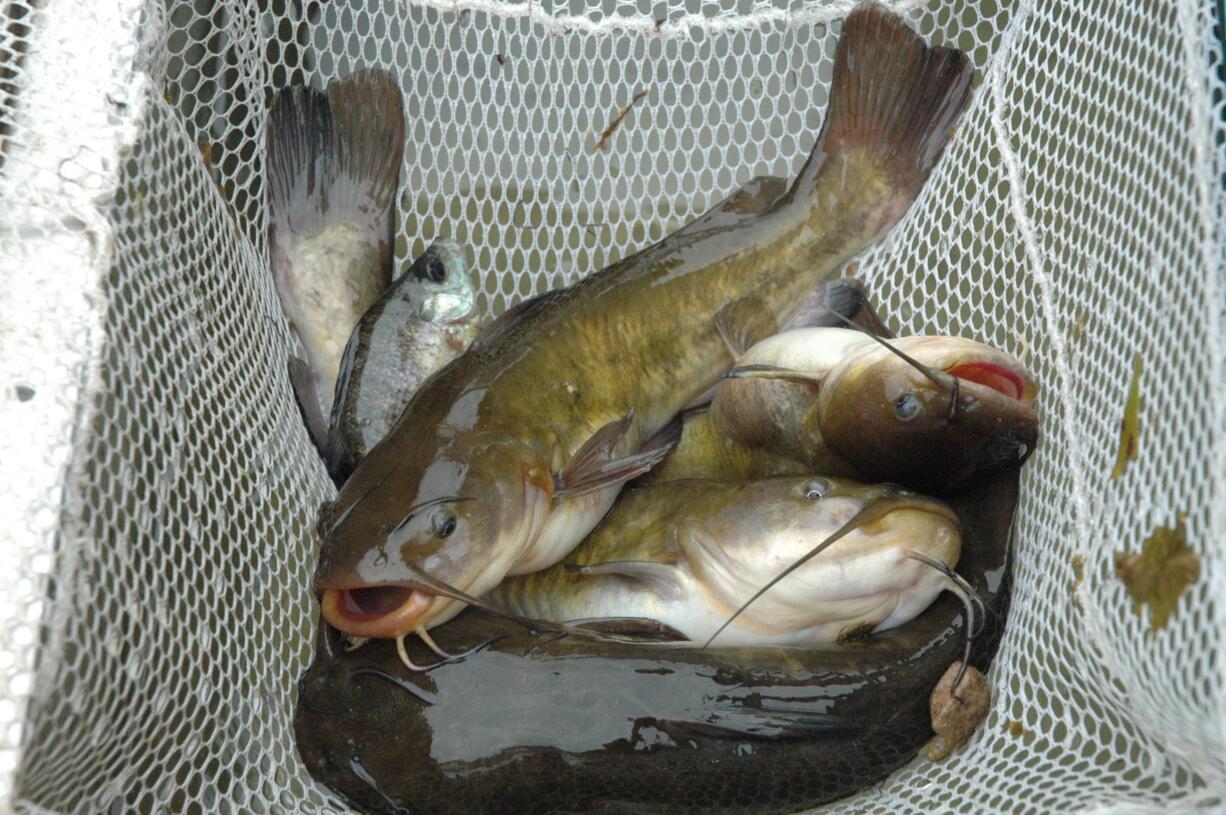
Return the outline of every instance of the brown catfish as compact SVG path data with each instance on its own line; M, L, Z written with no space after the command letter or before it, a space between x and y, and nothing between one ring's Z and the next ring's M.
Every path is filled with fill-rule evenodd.
M907 625L865 639L817 648L689 648L631 638L530 631L471 610L432 633L457 656L418 673L404 668L391 642L376 642L345 653L336 632L323 625L315 661L299 685L294 737L310 774L367 812L483 815L597 812L662 815L689 813L794 813L881 782L932 738L929 697L949 665L962 657L964 631L961 603L947 594ZM971 664L986 671L1004 625L1008 593L1007 544L1018 476L1013 470L949 500L961 519L965 546L957 569L986 604L985 628L972 641ZM415 658L431 659L424 647L411 642Z
M329 85L326 93L302 87L283 89L273 102L267 129L267 175L268 238L272 273L283 311L306 354L305 364L291 365L292 380L315 444L323 450L341 358L354 326L391 282L395 200L404 143L404 119L400 90L390 72L367 69Z
M440 371L414 396L390 434L358 466L320 526L324 540L316 580L326 621L356 637L397 637L425 631L457 614L467 600L496 586L505 576L537 571L559 561L585 537L610 507L622 485L657 464L673 443L655 435L734 363L736 354L779 329L841 264L878 239L906 212L942 149L970 91L971 68L962 52L929 47L896 16L877 6L864 6L848 16L836 53L829 112L816 146L791 188L764 211L707 218L578 283L527 302L486 328L466 352Z
M976 341L958 337L918 336L879 341L860 331L829 327L796 329L770 337L747 351L714 395L708 410L687 415L682 440L664 463L642 480L653 482L690 478L729 480L815 472L902 484L913 489L943 494L1025 460L1034 447L1038 436L1035 380L1018 359Z

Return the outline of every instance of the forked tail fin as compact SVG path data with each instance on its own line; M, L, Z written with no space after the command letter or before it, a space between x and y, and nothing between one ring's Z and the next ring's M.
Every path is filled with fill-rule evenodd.
M312 419L329 414L341 349L358 317L391 281L394 234L395 201L404 143L403 105L399 88L390 72L363 71L329 85L326 93L300 87L283 90L274 98L267 127L266 194L270 259L274 282L286 316L304 346L306 361L293 381L299 401ZM319 445L327 428L311 425L313 439Z
M390 283L393 242L394 201L402 158L404 139L403 103L398 85L388 72L367 70L330 84L326 94L303 87L282 90L273 101L267 132L267 199L271 242L275 264L277 246L285 247L301 235L310 235L331 224L350 223L358 230L357 238L378 246Z
M830 100L821 136L797 183L801 188L814 183L823 166L839 155L850 160L870 161L888 175L888 184L897 190L898 206L883 228L887 228L902 215L922 185L949 138L954 123L968 101L973 70L965 54L952 48L930 47L897 16L882 7L868 3L858 7L847 18L836 50Z

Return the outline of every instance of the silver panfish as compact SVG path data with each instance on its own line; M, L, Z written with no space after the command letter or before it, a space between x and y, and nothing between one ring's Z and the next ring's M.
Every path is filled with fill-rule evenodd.
M475 288L470 274L467 248L452 239L437 239L369 309L355 327L342 359L330 423L325 458L332 478L341 484L374 444L386 435L422 383L465 349L480 330Z

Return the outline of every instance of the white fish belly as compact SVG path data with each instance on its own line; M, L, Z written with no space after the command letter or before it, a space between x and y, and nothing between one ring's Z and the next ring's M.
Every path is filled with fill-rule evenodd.
M542 570L561 561L591 532L612 506L622 486L618 485L566 500L551 506L540 532L508 572L508 576L516 576Z

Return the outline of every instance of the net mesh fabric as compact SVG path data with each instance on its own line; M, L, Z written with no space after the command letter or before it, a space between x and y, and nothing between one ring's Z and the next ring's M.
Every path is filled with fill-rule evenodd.
M402 77L408 120L397 257L403 263L441 234L473 245L489 313L596 269L666 235L754 175L793 175L819 129L843 2L505 3L483 0L117 4L105 10L52 1L7 3L0 41L0 191L9 205L0 213L5 427L28 429L4 435L8 570L0 581L0 793L26 812L345 812L297 761L290 724L295 682L311 655L313 516L332 489L299 420L284 369L291 344L267 270L261 160L267 91L296 81L321 86L362 66L385 65ZM940 764L919 761L831 812L1171 810L1221 805L1226 783L1226 686L1220 633L1226 628L1226 416L1223 317L1223 107L1212 3L1150 8L1115 2L905 2L895 5L928 38L967 49L979 73L976 94L945 155L905 222L855 266L891 324L907 332L950 332L989 341L1025 359L1042 383L1043 443L1027 466L1015 534L1015 602L992 680L993 712L969 745ZM1202 570L1168 627L1152 635L1113 575L1114 552L1135 552L1156 525L1171 525L1181 512ZM1143 430L1138 457L1120 480L1110 479L1134 355L1143 356ZM598 150L597 136L640 91L647 91Z

